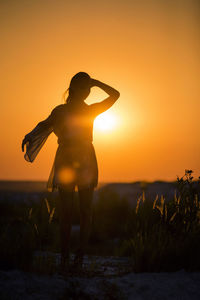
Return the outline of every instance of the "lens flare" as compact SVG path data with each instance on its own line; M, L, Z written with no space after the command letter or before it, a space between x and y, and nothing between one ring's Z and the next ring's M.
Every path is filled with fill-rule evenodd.
M66 168L63 168L59 171L58 178L61 183L64 184L72 183L75 178L75 175L74 170L68 167L69 168L64 167Z

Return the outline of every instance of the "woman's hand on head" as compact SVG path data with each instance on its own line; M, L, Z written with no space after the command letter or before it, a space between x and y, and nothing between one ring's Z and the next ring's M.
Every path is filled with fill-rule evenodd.
M90 80L90 88L97 85L97 80L96 80L92 78Z

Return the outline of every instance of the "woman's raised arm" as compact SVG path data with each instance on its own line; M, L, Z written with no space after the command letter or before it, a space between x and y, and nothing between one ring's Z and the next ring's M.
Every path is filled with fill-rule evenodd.
M109 96L104 100L98 103L91 104L90 107L91 111L96 115L102 113L108 109L116 102L120 95L119 91L104 83L95 79L91 79L91 87L96 86L100 88L106 92Z

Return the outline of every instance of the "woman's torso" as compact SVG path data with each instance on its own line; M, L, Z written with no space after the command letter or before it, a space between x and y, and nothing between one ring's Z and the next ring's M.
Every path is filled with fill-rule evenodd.
M53 168L48 183L49 187L54 187L71 183L76 184L81 188L90 187L96 187L98 182L98 169L95 151L92 143L93 135L93 125L94 117L91 116L88 105L85 103L78 107L67 104L61 105L57 111L53 124L53 130L57 137L59 146L57 150Z
M58 144L66 143L87 142L92 142L93 138L93 126L94 118L90 115L89 110L89 106L84 102L77 106L70 104L65 104L60 106L55 118L53 126L53 130L55 134L58 138Z

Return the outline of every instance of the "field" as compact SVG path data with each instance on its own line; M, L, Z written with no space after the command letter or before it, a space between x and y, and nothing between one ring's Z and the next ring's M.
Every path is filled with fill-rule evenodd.
M182 178L177 178L177 182L155 182L151 183L145 182L101 184L95 192L93 207L92 230L83 269L79 274L71 273L68 277L67 282L73 279L72 283L78 280L79 292L83 291L89 298L77 298L81 299L101 299L100 296L96 298L83 287L83 282L89 282L98 295L98 280L104 282L104 294L101 293L102 299L109 299L109 293L113 294L115 299L122 299L134 294L137 296L136 290L150 296L155 289L159 276L153 274L160 274L161 282L168 272L174 272L178 277L183 275L183 282L188 280L188 274L193 274L193 282L198 286L200 277L198 273L200 269L200 259L199 255L200 249L200 185L198 180L193 180L192 171L187 170ZM38 275L43 276L44 281L53 276L59 281L66 280L58 276L60 257L59 225L57 207L58 194L45 192L45 182L6 182L0 181L0 188L0 266L2 279L0 283L2 300L10 293L2 288L4 275L8 277L12 285L13 272L17 272L20 279L28 274L31 286ZM73 254L79 243L79 217L78 196L76 192L74 202L73 223L71 241L71 263L73 259ZM60 286L63 294L72 293L72 299L77 299L69 288L62 288L63 281ZM131 280L138 282L129 289L130 295L126 294L126 284L130 285ZM152 286L143 283L148 279L157 278ZM125 283L120 285L120 280L123 276ZM138 279L144 280L140 287ZM197 289L193 298L199 296ZM23 285L19 279L17 286ZM186 295L191 287L187 286ZM174 286L173 296L177 291ZM144 275L147 271L149 275Z

